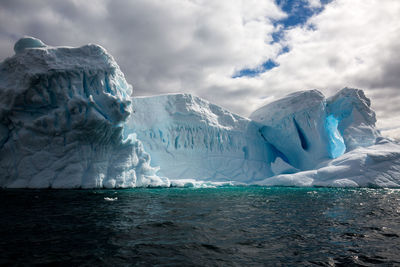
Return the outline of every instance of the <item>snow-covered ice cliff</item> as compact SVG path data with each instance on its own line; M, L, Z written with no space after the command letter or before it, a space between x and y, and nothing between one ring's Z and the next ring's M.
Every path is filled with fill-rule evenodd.
M135 112L125 127L127 133L136 132L138 138L142 141L147 152L151 154L153 164L160 166L159 174L174 179L197 179L213 181L237 181L249 183L273 175L268 163L272 155L268 144L260 137L258 125L248 119L236 115L220 107L202 99L188 94L172 94L150 97L141 97L132 99Z
M132 90L114 59L101 46L89 44L78 48L48 46L38 39L27 37L18 41L14 47L15 55L0 63L0 187L15 188L114 188L144 186L192 186L228 183L271 185L319 186L367 186L400 187L400 145L382 137L375 126L376 119L369 100L360 89L345 88L328 98L316 90L297 92L259 108L247 119L200 98L187 94L174 94L158 96L131 98Z
M129 187L156 184L164 185L169 182L156 176L157 169L150 167L150 156L144 152L142 145L133 134L124 139L122 135L123 124L131 112L131 87L126 81L115 60L101 46L89 44L78 48L48 46L39 40L31 37L20 39L14 46L15 55L2 62L0 68L0 187L56 188Z

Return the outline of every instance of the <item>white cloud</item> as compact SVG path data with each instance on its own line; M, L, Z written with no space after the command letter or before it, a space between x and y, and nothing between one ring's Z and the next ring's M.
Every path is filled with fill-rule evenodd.
M321 0L307 0L309 7L314 8L320 8L322 5L320 1Z

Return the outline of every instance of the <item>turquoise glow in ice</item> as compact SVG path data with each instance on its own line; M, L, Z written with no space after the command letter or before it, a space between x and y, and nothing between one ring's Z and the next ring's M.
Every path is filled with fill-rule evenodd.
M326 119L326 127L328 134L329 139L328 143L329 147L329 151L331 158L336 158L340 156L345 152L346 148L344 141L339 131L338 130L338 126L339 120L332 115L329 115Z

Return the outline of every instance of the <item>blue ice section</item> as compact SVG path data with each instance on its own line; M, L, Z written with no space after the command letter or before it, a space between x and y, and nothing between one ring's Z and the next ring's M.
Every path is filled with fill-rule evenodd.
M326 127L328 134L328 139L329 153L331 158L336 158L340 156L345 152L346 148L344 141L339 131L338 130L338 126L339 120L332 115L329 115L326 119Z

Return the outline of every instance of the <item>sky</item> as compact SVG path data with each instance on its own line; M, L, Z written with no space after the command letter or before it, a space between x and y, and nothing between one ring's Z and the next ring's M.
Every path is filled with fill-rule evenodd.
M377 126L386 134L392 137L400 137L400 1L396 0L224 0L93 0L89 1L73 0L0 0L0 60L13 55L13 44L24 35L33 36L52 46L80 46L89 43L101 44L114 56L132 87L136 96L183 92L197 95L243 116L248 116L259 107L292 92L300 90L317 89L329 96L345 86L363 89L371 100L378 119Z

